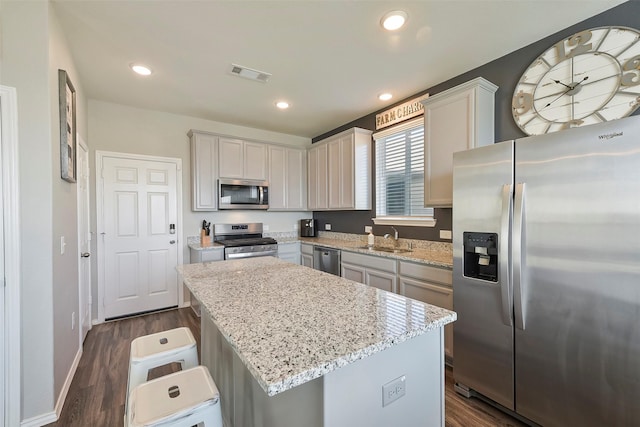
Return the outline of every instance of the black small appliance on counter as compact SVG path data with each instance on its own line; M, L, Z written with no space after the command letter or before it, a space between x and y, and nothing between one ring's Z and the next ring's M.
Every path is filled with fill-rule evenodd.
M317 220L313 219L300 219L300 237L316 237Z

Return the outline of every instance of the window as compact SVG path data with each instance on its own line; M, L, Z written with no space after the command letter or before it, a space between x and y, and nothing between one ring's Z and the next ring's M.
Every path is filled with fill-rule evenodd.
M434 226L433 209L424 207L424 132L423 119L419 118L378 133L374 135L376 147L376 214L375 223L380 224Z

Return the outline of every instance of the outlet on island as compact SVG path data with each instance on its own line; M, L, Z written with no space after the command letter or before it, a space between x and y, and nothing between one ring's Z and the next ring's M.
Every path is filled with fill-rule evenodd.
M324 228L325 228L325 231L331 231L331 224L327 223Z
M405 395L406 391L406 376L402 376L382 386L383 394L383 402L382 406L384 407Z

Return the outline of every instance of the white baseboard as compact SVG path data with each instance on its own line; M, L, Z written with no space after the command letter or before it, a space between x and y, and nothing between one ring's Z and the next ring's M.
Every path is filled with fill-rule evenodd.
M60 417L67 395L74 377L82 355L83 351L82 347L80 347L77 352L62 388L55 406L56 420Z
M50 412L45 414L44 414L24 420L20 424L21 427L40 427L57 421L58 417L55 412Z

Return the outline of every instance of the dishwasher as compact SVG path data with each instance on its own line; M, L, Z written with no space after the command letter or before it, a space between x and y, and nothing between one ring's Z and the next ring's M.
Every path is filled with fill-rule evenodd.
M340 276L340 251L341 250L318 246L314 246L314 268L318 270Z

